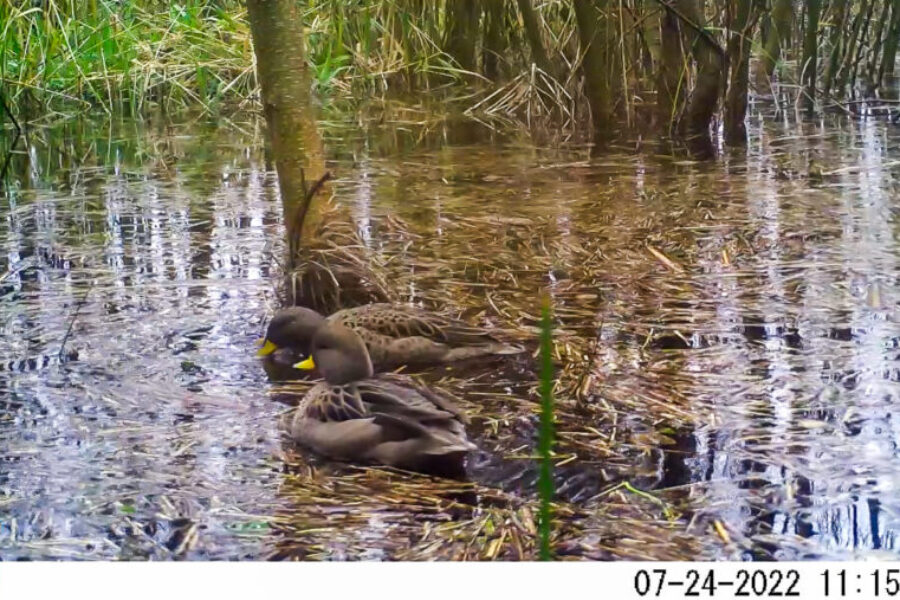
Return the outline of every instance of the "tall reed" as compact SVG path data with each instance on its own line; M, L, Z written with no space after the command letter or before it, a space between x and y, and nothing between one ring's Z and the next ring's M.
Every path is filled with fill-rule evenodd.
M553 393L554 381L554 369L552 355L552 320L550 299L547 295L542 301L540 331L540 349L541 365L539 390L541 399L541 406L538 451L540 463L538 486L540 500L539 523L539 559L545 561L553 559L550 537L552 530L552 503L554 496L553 465L552 461L555 432L555 414Z

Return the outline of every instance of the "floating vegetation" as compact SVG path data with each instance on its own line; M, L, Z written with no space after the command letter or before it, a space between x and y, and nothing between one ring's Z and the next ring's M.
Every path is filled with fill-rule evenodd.
M714 165L681 160L646 142L637 156L632 143L593 159L585 146L538 147L513 134L459 129L419 107L392 105L362 123L333 111L324 122L334 208L343 211L338 248L347 240L391 299L433 309L482 325L527 347L524 355L413 373L458 398L472 420L469 482L322 461L285 442L278 423L309 382L270 383L253 354L267 317L278 304L273 283L282 279L285 221L257 122L165 124L62 123L37 129L11 160L8 217L0 223L0 365L0 419L3 471L0 481L0 556L8 558L170 559L537 559L541 553L540 419L542 412L541 294L553 298L553 526L547 539L556 559L809 558L896 552L894 411L897 399L896 260L890 216L898 172L890 156L897 133L876 122L845 120L753 126L751 151ZM71 325L64 349L74 357L20 369L21 360L56 356ZM813 162L830 166L816 177Z

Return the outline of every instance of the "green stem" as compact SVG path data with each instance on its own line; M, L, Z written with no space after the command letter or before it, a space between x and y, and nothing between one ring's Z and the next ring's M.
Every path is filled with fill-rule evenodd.
M541 413L538 449L541 459L538 484L540 499L539 526L540 544L539 558L544 561L553 560L550 542L552 511L552 503L554 495L552 452L554 441L554 405L553 394L554 368L552 358L552 329L550 299L546 296L542 302L540 343L541 365L540 381Z

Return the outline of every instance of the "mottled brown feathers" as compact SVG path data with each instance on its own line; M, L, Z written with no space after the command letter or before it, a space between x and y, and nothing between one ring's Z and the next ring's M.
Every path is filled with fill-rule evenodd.
M412 306L377 303L341 310L326 318L309 309L295 307L281 311L274 317L267 332L267 339L280 347L289 347L300 353L307 353L313 334L324 321L341 324L357 333L366 346L375 372L389 371L400 366L425 366L450 363L493 354L511 354L521 352L523 348L498 341L491 333L462 321L429 312Z
M475 447L467 440L462 413L449 397L436 393L410 377L394 374L372 375L366 346L356 332L336 322L326 322L315 335L312 344L312 358L326 379L309 390L295 411L290 432L295 440L324 455L343 460L382 464L413 470L430 471L439 464L456 472L462 470L466 453Z

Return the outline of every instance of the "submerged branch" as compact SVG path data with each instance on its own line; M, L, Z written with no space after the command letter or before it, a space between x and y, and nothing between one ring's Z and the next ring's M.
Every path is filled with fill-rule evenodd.
M77 303L70 319L65 333L61 342L58 354L58 359L62 362L65 356L65 346L70 336L75 323L81 310L86 303L89 295L93 288L93 283L86 291L82 298Z

